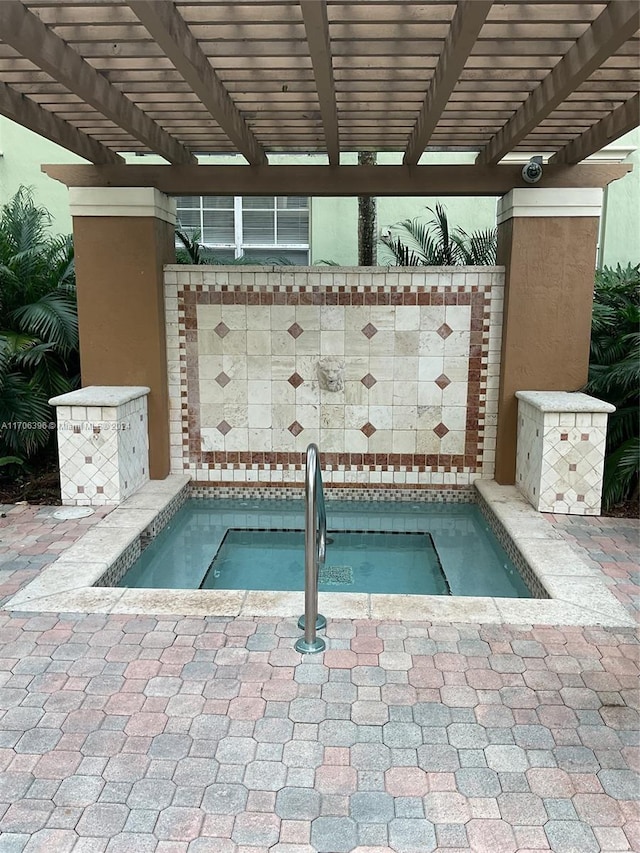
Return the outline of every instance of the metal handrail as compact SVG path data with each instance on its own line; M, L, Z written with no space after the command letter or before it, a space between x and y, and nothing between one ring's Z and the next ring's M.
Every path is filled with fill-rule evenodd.
M302 653L313 653L323 651L325 647L324 641L316 636L316 631L326 626L326 619L318 611L318 585L319 565L325 561L327 533L326 524L326 511L322 478L319 463L319 452L316 444L309 444L306 454L305 479L305 612L298 622L299 627L304 630L304 637L297 640L295 644L296 650Z

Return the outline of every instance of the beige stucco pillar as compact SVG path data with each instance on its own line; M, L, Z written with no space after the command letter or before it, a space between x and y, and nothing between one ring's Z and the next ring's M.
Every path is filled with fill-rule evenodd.
M171 198L153 188L104 188L79 187L70 189L70 206L73 222L79 314L81 373L82 386L147 386L151 389L148 399L149 443L149 471L152 479L163 479L169 472L169 414L163 290L163 265L175 261L174 235L175 219L175 203Z
M547 391L576 391L587 381L594 277L602 189L583 188L551 189L533 187L513 190L498 201L498 263L505 265L505 297L499 393L495 479L502 484L515 483L517 407L516 391L525 390Z

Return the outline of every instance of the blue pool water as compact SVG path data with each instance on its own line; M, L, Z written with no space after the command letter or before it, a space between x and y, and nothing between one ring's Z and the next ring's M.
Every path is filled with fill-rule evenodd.
M449 595L448 584L430 536L426 533L390 533L363 531L358 533L334 533L328 538L326 560L319 570L319 589L324 591L343 592L399 593ZM229 530L202 583L200 588L255 589L257 583L259 589L288 590L302 589L304 542L304 531Z
M512 562L494 537L478 507L472 504L330 501L327 505L328 546L326 562L320 573L321 591L518 597L532 597ZM304 504L299 501L191 500L177 513L124 576L119 585L127 587L202 589L300 590L304 588Z

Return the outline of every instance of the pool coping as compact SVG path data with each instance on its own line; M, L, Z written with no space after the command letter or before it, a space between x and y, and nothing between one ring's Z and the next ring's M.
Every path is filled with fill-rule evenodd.
M189 476L172 475L161 481L151 481L107 515L3 605L2 610L29 612L64 612L246 617L296 617L303 611L303 593L242 590L194 590L126 588L103 585L112 573L117 578L140 556L143 541L153 537L189 495ZM500 540L509 537L516 551L549 598L520 599L463 596L451 597L422 595L319 592L319 608L328 618L387 619L433 622L576 625L598 625L606 627L635 627L635 620L609 590L600 571L589 566L513 486L499 486L495 481L479 480L474 483L482 510Z

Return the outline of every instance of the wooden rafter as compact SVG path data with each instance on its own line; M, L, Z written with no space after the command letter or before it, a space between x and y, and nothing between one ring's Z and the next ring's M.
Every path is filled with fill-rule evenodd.
M10 119L26 127L30 130L71 151L95 164L112 164L125 163L119 155L76 128L53 113L40 107L37 103L21 94L5 84L0 82L0 113Z
M300 0L309 51L311 58L324 130L329 161L330 165L339 165L340 150L338 117L327 13L326 0Z
M637 127L640 123L640 95L636 94L603 119L591 127L551 157L549 161L550 164L575 164L595 153L611 142Z
M239 111L188 27L172 2L151 0L130 0L129 5L138 18L215 120L251 165L264 165L268 162L265 153Z
M479 164L495 164L518 144L566 98L628 40L633 36L640 26L640 14L637 3L626 0L613 0L537 87L508 122L492 139L476 159Z
M18 0L3 0L0 4L0 32L3 41L104 115L155 152L175 164L196 163L195 159L189 150L166 132L112 85L87 62L35 16Z
M446 106L483 25L492 6L492 2L481 2L481 0L463 0L457 7L447 38L415 125L411 133L402 162L407 165L417 164Z

